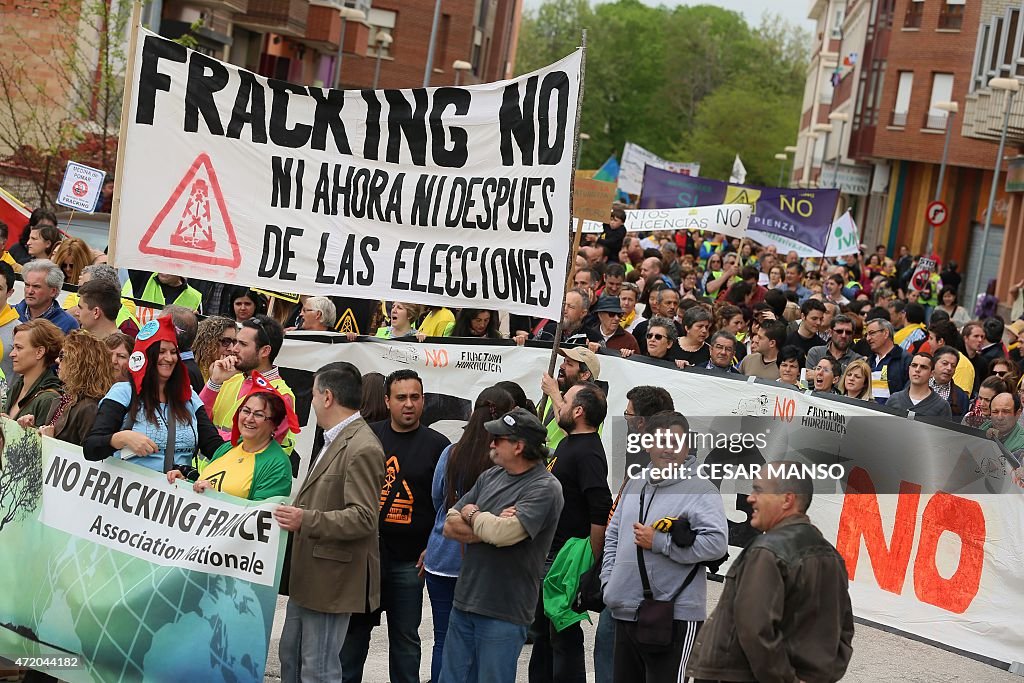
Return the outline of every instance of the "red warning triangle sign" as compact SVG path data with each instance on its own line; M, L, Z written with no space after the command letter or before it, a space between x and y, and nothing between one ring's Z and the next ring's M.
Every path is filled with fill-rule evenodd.
M207 153L201 153L192 164L143 237L139 247L140 252L210 265L237 267L241 264L240 250L217 177Z

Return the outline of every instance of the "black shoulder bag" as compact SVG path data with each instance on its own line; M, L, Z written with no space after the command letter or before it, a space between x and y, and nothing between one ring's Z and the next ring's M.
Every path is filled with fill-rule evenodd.
M643 590L643 599L638 607L636 627L634 636L637 643L652 649L666 648L671 645L673 634L674 604L676 599L695 578L702 565L698 564L693 567L677 591L667 600L655 600L645 566L644 549L637 545L638 564ZM644 506L646 485L641 489L639 522L645 524L646 513Z

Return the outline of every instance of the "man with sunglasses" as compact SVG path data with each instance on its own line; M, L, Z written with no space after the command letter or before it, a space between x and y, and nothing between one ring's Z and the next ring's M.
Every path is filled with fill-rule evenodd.
M832 318L830 340L826 345L812 347L807 353L806 360L806 367L811 368L817 367L820 360L827 354L840 363L842 368L846 368L851 362L863 357L852 350L854 325L852 319L842 313Z
M252 371L256 371L274 386L294 409L294 393L280 375L279 369L274 363L283 343L284 331L277 321L265 315L257 314L242 323L231 346L230 355L212 363L209 370L209 380L199 394L211 419L225 441L230 438L233 416L252 387ZM274 436L290 456L294 448L294 437L287 431L287 425L281 425Z

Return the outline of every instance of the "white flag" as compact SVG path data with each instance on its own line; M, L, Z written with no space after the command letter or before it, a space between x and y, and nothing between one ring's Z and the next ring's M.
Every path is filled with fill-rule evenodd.
M745 182L746 170L738 154L735 157L729 182L741 184Z

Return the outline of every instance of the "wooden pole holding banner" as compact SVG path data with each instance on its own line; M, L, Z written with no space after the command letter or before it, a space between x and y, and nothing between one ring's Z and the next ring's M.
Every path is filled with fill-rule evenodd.
M554 370L560 346L563 324L565 297L573 279L575 262L575 254L581 239L583 220L577 218L574 237L567 258L567 275L566 284L563 290L561 312L556 325L555 334L548 365L548 374L554 377ZM583 51L580 70L580 85L575 116L574 131L578 131L580 125L582 102L584 94L587 32L584 28L582 34L581 47ZM573 184L570 188L574 188L580 145L579 134L575 134L573 142ZM546 409L548 398L544 393L538 403L538 416L542 421ZM570 216L572 216L573 196L573 189L570 189Z
M130 116L134 89L135 64L143 4L140 0L136 0L133 4L131 20L131 29L125 75L125 82L118 139L118 147L115 165L115 183L112 200L111 217L108 238L108 252L111 264L116 266L115 253L120 209L121 189L123 178L123 162L126 150L126 132Z

